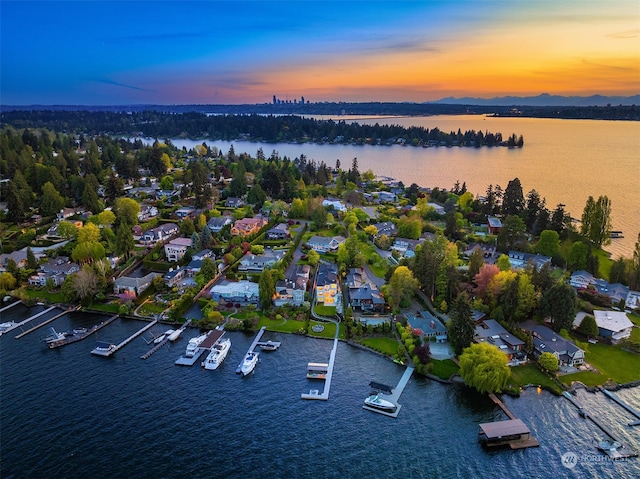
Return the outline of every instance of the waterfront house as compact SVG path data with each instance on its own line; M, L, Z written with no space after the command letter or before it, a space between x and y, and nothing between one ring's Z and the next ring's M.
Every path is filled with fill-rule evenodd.
M210 230L214 233L218 233L227 225L232 225L233 221L232 217L228 216L223 216L219 217L214 217L210 218L207 224Z
M253 218L244 218L236 221L233 225L231 229L231 234L235 236L247 236L258 232L263 227L268 224L268 220L265 217L257 216Z
M291 305L298 306L302 305L309 280L310 270L309 265L297 265L291 272L287 274L286 278L277 282L275 288L274 306L278 306Z
M167 260L171 262L176 262L180 260L185 254L187 250L192 244L192 240L189 238L175 238L164 245L165 253Z
M640 292L636 291L629 291L625 300L625 308L629 310L640 309Z
M507 357L508 362L510 366L518 365L526 361L526 354L524 350L524 342L510 333L497 321L492 319L480 321L480 323L475 327L474 342L479 343L486 342L495 346L503 352Z
M405 313L405 317L408 323L414 331L417 331L419 335L429 339L433 338L437 342L443 342L447 340L447 328L440 320L428 311L424 310L415 315L411 313Z
M6 271L7 262L11 259L15 262L18 268L24 268L27 263L27 256L26 247L24 249L7 253L0 254L0 271Z
M626 313L617 311L607 310L594 310L593 314L595 318L599 331L599 336L611 340L612 343L616 343L622 340L630 337L633 326Z
M570 278L569 284L578 290L591 287L598 293L609 297L613 303L617 303L628 298L630 291L628 287L619 283L609 283L603 279L594 277L592 274L584 270L578 270L573 273Z
M213 286L210 291L212 299L221 304L231 304L235 303L246 304L257 304L259 301L259 287L258 283L254 283L246 280L236 281L232 281L224 280Z
M380 313L384 311L386 302L374 284L366 282L362 284L357 288L349 289L349 303L353 310L353 311L357 311L373 313Z
M320 263L316 277L316 294L317 302L329 306L335 306L337 302L341 302L341 295L339 286L337 266L333 264Z
M307 246L320 253L336 252L338 248L345 240L345 238L340 236L330 237L323 237L315 235L307 241Z
M273 250L269 248L266 248L263 254L256 255L248 253L243 257L238 268L239 271L246 272L261 272L268 268L272 268L285 256L286 252L285 250Z
M48 279L51 278L56 286L61 286L66 278L68 276L79 271L81 267L76 263L70 261L68 257L61 256L59 257L50 259L45 263L40 266L40 271L30 277L28 283L34 285L45 286Z
M560 366L567 366L574 367L584 363L585 351L576 346L571 340L568 340L557 334L551 329L543 325L536 325L531 331L533 339L534 352L537 358L544 352L552 353L558 360Z
M114 280L114 294L122 294L126 293L132 296L137 296L147 289L151 284L155 277L162 276L158 273L152 272L143 277L130 277L122 276Z

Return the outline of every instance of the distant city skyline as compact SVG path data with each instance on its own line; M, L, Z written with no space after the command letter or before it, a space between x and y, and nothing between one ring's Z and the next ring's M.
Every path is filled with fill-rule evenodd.
M1 0L0 7L0 103L6 105L53 104L104 105L129 104L240 104L282 101L333 102L426 102L448 97L534 96L543 93L568 96L628 96L640 94L640 8L637 0L524 1L502 0L418 1L225 1L137 1L25 1Z

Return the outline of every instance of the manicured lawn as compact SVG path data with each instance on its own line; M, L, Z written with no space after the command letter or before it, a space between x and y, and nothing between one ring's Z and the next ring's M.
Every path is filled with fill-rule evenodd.
M609 254L603 250L593 250L593 255L599 257L599 267L598 269L599 273L599 277L608 279L610 275L610 270L613 262L610 258Z
M167 307L167 306L154 303L150 302L146 302L140 309L139 312L140 314L150 316L154 314L158 314L164 311Z
M88 309L106 312L109 313L118 313L120 307L119 303L103 303L99 304L92 304Z
M335 317L336 311L336 307L334 306L316 305L314 309L315 313L321 316L329 317L333 318L334 315Z
M640 326L640 315L632 314L627 314L628 318L637 326Z
M459 369L458 365L450 359L442 360L435 360L431 359L432 368L430 373L442 379L449 379L453 375L457 373Z
M604 384L607 380L607 377L604 375L596 373L589 371L586 371L560 376L560 380L565 384L570 385L574 381L579 381L583 383L589 387L593 387Z
M381 337L377 337L373 338L366 338L360 341L363 345L368 347L374 350L390 356L395 356L397 353L399 344L395 338Z
M325 322L315 321L311 320L309 324L308 335L314 337L329 338L333 339L335 336L336 328L336 324L331 322ZM320 325L324 326L323 331L317 333L312 330L314 325ZM343 339L346 337L345 332L343 327L340 327L339 338Z
M362 244L362 248L361 250L366 259L369 266L374 275L381 278L385 277L385 275L389 266L388 262L380 256L372 245L366 245ZM372 263L368 262L372 259Z
M520 387L532 384L546 387L559 393L561 392L561 388L546 374L542 371L533 363L529 363L524 365L513 367L511 369L511 377L509 380L509 384L515 386L520 386Z
M635 327L633 328L632 329L630 339L635 342L638 343L640 343L640 327Z
M640 355L625 351L614 346L599 343L597 344L589 344L585 359L602 373L607 378L609 378L618 383L626 383L638 380L640 379Z
M301 321L284 319L280 320L274 320L269 318L263 315L258 322L258 327L266 326L267 330L272 331L286 333L293 333L305 328L305 322Z
M60 292L54 293L49 292L44 289L40 290L30 289L25 289L27 296L31 298L36 298L45 300L51 303L64 303L65 301L64 295Z

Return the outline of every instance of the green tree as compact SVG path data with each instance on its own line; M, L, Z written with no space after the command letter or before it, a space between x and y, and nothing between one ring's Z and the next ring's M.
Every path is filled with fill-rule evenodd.
M638 236L633 253L631 261L629 274L628 279L628 284L631 290L640 290L640 232Z
M7 217L9 221L17 223L23 221L25 214L25 207L14 181L9 181L5 196L7 203L8 212Z
M100 228L92 223L86 223L83 227L79 229L77 233L77 237L78 243L91 242L99 242L101 235Z
M456 355L460 355L464 349L471 344L475 331L475 326L472 315L471 301L467 293L463 292L455 299L449 311L448 334L449 340L453 348Z
M0 273L0 290L5 291L9 291L15 288L17 281L13 274L7 271Z
M535 250L536 252L546 256L553 257L557 255L559 250L560 240L559 235L556 231L552 230L545 230L540 233L539 239L535 246Z
M273 297L275 294L275 285L276 281L275 276L273 271L269 269L265 269L260 275L259 284L259 292L260 306L263 311L269 310L272 306Z
M26 253L27 267L30 269L37 269L38 267L38 262L31 248L29 247L28 246Z
M212 279L216 276L217 272L217 267L216 269L215 262L210 258L204 258L201 267L200 272L203 276L206 282L210 281Z
M501 254L498 258L496 263L500 271L510 271L511 269L511 263L509 257L505 254Z
M102 226L106 226L109 227L113 224L115 223L116 217L112 210L104 210L97 215L99 224Z
M550 318L555 331L559 331L562 329L570 329L577 310L577 298L574 290L570 285L560 282L555 284L543 294L538 304L541 315L545 318Z
M557 357L553 353L549 352L543 352L538 359L539 365L544 369L548 371L553 372L557 371L559 367L559 362Z
M267 198L267 196L260 184L254 184L253 186L247 195L247 202L253 205L262 206Z
M320 254L316 251L312 249L308 251L307 256L307 261L312 267L317 265L320 259Z
M608 244L611 240L610 236L611 230L611 202L607 196L599 196L598 201L594 201L593 197L589 196L582 215L581 234L586 237L599 249L604 244Z
M590 253L588 245L580 241L575 241L571 246L568 258L567 259L567 266L571 271L586 269L588 260Z
M44 216L51 216L57 214L64 206L64 198L59 194L54 185L50 182L46 182L42 188L42 192L40 212Z
M391 296L392 304L395 307L409 303L419 284L417 280L409 268L405 266L400 266L395 269L388 284L388 291Z
M78 228L72 223L68 221L61 221L58 225L57 232L58 236L69 239L76 236L78 232Z
M531 281L531 277L524 271L519 273L517 283L517 304L515 312L515 320L518 321L528 318L537 306L537 294L534 286Z
M71 256L74 261L82 264L91 263L105 257L105 250L103 245L99 242L87 241L78 244L73 250Z
M140 211L140 207L139 203L132 199L128 198L117 198L115 201L114 209L118 223L125 223L132 227L138 223L138 214Z
M485 342L470 345L459 358L460 367L459 374L469 386L473 387L481 393L494 392L501 392L506 385L511 373L506 356L502 351L495 346Z
M578 332L579 332L588 338L595 338L599 336L599 329L595 320L594 316L590 315L585 315L580 324L578 328Z
M484 264L484 257L483 252L481 248L475 248L469 258L469 265L468 263L469 268L468 272L469 274L469 278L472 279L477 275Z
M523 214L525 207L525 203L522 186L518 177L509 182L504 192L502 206L502 211L505 216L511 215L515 215L519 216Z
M131 228L128 223L122 222L118 227L116 231L116 254L120 255L128 259L135 246L135 242L133 236Z
M406 217L401 217L398 221L398 237L412 239L417 240L420 236L422 229L422 221L418 218L411 218L404 216Z
M510 215L503 221L503 225L501 230L497 237L497 249L505 252L513 249L517 249L526 239L525 233L526 231L526 227L522 219L518 216L514 215Z

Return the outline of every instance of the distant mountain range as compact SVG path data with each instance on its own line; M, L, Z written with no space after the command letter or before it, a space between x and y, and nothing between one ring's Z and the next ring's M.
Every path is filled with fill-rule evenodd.
M452 97L448 97L429 103L459 105L498 106L571 106L578 107L597 106L640 105L640 95L628 96L629 97L617 96L604 96L600 95L584 96L566 96L550 95L545 93L537 96L522 97L512 96L496 97L488 99L469 97L458 98Z

